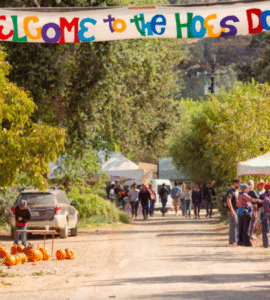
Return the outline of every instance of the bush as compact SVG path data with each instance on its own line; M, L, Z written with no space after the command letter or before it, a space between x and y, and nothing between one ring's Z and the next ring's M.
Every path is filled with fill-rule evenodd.
M80 193L79 189L74 188L68 195L70 201L76 201L77 205L75 206L79 213L79 217L82 222L83 223L87 222L89 224L93 224L93 223L97 224L114 222L115 223L123 220L123 223L127 223L128 217L126 217L124 212L120 212L115 205L107 201L96 194L90 194Z
M5 188L7 189L1 189L0 192L0 226L6 224L4 223L9 223L10 219L10 216L11 208L15 201L18 195L18 191L15 189L9 188Z
M119 221L122 223L128 224L131 223L131 219L128 214L123 211L119 211Z
M223 196L227 193L228 187L229 186L220 186L222 187L218 187L214 190L216 190L216 198L217 208L221 215L222 219L228 219L228 210L222 206L222 202Z

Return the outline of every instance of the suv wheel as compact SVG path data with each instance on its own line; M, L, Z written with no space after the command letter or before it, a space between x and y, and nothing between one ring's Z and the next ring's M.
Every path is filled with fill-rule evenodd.
M68 236L68 219L66 219L66 223L64 228L62 230L61 228L59 232L60 238L67 238Z
M78 226L79 220L77 216L77 220L76 227L72 229L71 230L71 236L77 236L78 234Z

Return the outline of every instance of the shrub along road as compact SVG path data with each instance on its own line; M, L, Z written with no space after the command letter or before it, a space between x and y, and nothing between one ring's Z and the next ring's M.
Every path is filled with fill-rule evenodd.
M35 264L29 263L8 268L0 264L0 269L7 276L1 278L0 290L1 300L8 299L74 299L198 299L269 299L270 275L269 250L262 247L261 239L256 241L256 247L240 247L228 245L227 228L218 224L216 218L186 219L179 216L175 217L172 212L163 217L159 214L146 221L139 219L130 225L125 225L115 229L80 231L79 236L66 239L55 238L55 249L70 247L74 250L76 256L75 260L39 262ZM10 248L12 244L8 237L1 235L0 239L6 247ZM42 239L33 238L32 243L42 245ZM51 239L46 241L46 248L50 251Z

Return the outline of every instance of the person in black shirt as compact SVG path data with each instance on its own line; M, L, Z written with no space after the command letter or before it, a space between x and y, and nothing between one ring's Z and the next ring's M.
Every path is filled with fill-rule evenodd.
M141 201L143 215L144 219L147 219L148 217L148 204L151 200L150 192L149 192L144 184L143 183L142 188L139 193L139 201Z
M29 209L27 206L27 201L25 200L21 200L21 202L16 206L15 211L15 218L16 220L15 227L14 244L18 245L19 237L20 234L16 231L19 230L27 230L27 223L30 219L31 218L31 214ZM21 233L22 244L26 247L26 232L22 232L24 233Z
M205 188L203 193L203 197L206 203L206 216L207 218L209 214L210 219L212 216L213 202L215 199L215 191L213 187L213 183L210 181L208 181L207 184L206 188Z
M238 190L241 182L238 178L232 180L232 187L228 190L226 195L228 208L229 224L229 244L231 245L235 243L238 243L239 236L238 227L238 218L237 214L238 206L237 207Z
M161 188L158 193L162 203L162 216L165 216L166 208L166 206L168 198L169 192L167 188L165 183L163 183Z
M200 218L200 209L202 202L202 192L199 188L199 185L197 184L195 184L192 193L191 198L192 196L192 203L194 207L194 211L195 219Z

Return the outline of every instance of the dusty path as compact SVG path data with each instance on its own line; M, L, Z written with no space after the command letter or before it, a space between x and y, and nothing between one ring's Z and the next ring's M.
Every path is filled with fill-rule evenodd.
M3 277L0 286L0 299L102 299L207 299L270 299L270 250L262 247L260 239L256 243L256 247L246 247L228 246L227 237L227 229L217 225L215 218L207 219L203 217L199 220L176 217L171 213L162 218L159 214L147 221L139 220L130 225L114 230L82 232L76 237L70 237L66 240L56 238L56 248L67 247L73 248L77 256L75 260L39 262L34 266L30 263L9 268L0 264L1 271L17 274L15 277ZM4 245L11 247L12 241L3 241ZM35 239L33 244L43 241ZM47 244L50 251L50 239Z

